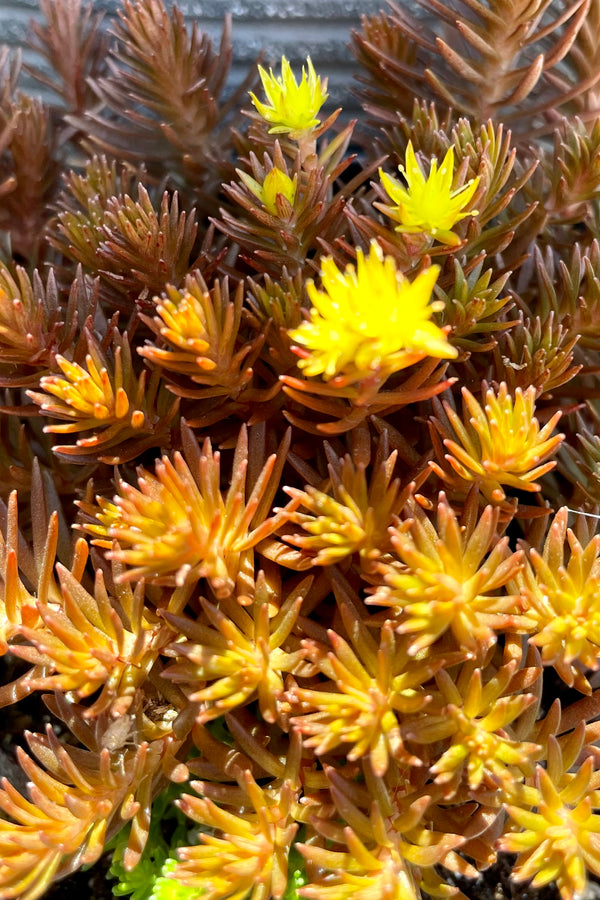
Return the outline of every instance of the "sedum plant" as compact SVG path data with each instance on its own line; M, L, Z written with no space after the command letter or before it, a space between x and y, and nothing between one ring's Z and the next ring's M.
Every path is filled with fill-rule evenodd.
M494 886L508 869L507 896L544 887L562 900L580 900L588 878L600 876L598 713L600 461L597 362L600 303L598 272L598 76L591 62L598 45L599 0L418 1L428 15L420 25L399 2L361 21L351 38L365 114L353 123L328 108L328 84L309 58L299 72L286 59L257 67L235 91L228 86L231 20L226 19L219 49L166 0L123 0L109 29L82 0L41 0L42 22L32 27L31 43L48 65L35 76L55 92L56 106L18 92L18 61L0 52L0 691L4 748L18 763L0 785L0 900L35 900L91 864L110 873L103 893L143 900L420 900L476 897L486 877Z

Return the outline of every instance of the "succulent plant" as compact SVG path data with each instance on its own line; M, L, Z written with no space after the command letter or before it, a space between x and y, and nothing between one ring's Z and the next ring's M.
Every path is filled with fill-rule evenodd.
M575 900L600 871L598 739L600 450L598 432L598 77L591 60L598 45L599 0L419 1L429 15L419 27L404 4L365 18L352 36L365 116L346 125L327 105L328 87L309 58L299 73L288 60L252 71L236 91L228 84L231 20L226 18L219 48L164 0L123 0L110 32L81 0L40 0L42 22L32 26L31 44L50 66L33 74L59 98L54 107L18 92L18 62L0 52L0 535L0 705L22 774L0 785L0 900L38 900L59 881L94 863L109 867L113 894L141 900L405 900L473 896L468 883L506 861L516 890L554 885L552 896Z

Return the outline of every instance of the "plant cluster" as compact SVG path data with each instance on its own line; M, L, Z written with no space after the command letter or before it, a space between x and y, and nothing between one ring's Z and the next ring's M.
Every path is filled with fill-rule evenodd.
M27 786L4 779L0 792L0 899L36 900L55 882L111 851L116 894L170 900L413 900L464 896L457 886L512 853L514 882L556 886L562 900L577 899L599 858L598 696L600 451L597 374L600 325L599 252L598 0L418 0L430 17L417 23L403 4L364 19L352 37L365 112L358 124L324 112L328 86L312 65L260 67L235 91L229 91L230 21L218 47L162 0L124 0L110 27L78 0L40 0L44 18L30 38L48 65L36 75L57 97L52 106L17 91L18 60L0 54L0 646L4 661L0 705L13 722L21 705L42 696L48 727L26 732L16 754Z

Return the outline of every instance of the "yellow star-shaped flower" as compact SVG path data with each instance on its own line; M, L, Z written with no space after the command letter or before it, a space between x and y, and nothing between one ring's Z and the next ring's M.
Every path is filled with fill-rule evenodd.
M297 183L297 175L291 178L283 171L274 166L266 175L262 184L243 171L237 169L237 174L246 186L262 203L267 211L274 216L280 215L280 211L288 207L291 211L296 197ZM278 197L282 198L278 204Z
M478 215L476 210L463 211L468 206L479 184L479 176L456 190L452 190L454 174L454 147L449 148L439 169L437 159L433 158L429 174L426 178L416 157L410 141L405 154L405 165L398 166L406 181L406 186L380 169L379 173L383 186L394 205L374 204L397 223L396 231L411 234L426 234L449 246L460 246L461 240L452 230L455 224L467 216Z
M328 96L326 91L327 80L321 81L321 77L317 76L310 58L307 58L307 71L302 67L302 78L299 85L287 59L283 56L281 62L281 76L276 76L271 68L268 73L262 66L258 67L263 87L268 103L264 103L258 100L254 93L250 93L251 99L259 114L272 125L268 132L272 134L289 134L292 139L299 139L312 131L321 122L316 116Z
M356 266L348 265L342 273L331 258L322 259L322 290L318 290L312 282L307 283L308 294L313 304L309 319L290 333L291 339L301 346L297 351L301 358L299 365L309 377L322 374L326 381L341 374L349 381L359 381L377 372L385 377L426 357L455 358L458 352L447 342L445 332L429 320L432 313L440 308L439 301L429 302L440 267L433 266L418 274L412 284L397 270L393 258L385 257L378 243L373 241L367 258L358 248Z

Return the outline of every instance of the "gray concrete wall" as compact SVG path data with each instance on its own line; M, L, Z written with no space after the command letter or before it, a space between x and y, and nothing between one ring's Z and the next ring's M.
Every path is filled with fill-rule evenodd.
M351 29L360 27L361 13L375 13L385 6L385 0L271 0L179 0L178 5L189 21L197 20L202 29L218 40L226 12L230 12L233 19L234 63L231 74L231 86L238 84L263 49L268 62L277 63L282 54L299 67L309 54L318 73L329 79L330 107L342 105L347 113L357 111L357 102L351 93L356 65L348 46ZM37 0L0 0L0 42L14 47L22 46L28 22L33 17L38 17ZM117 0L95 0L94 6L111 14L119 7ZM29 51L24 50L24 61L35 61ZM23 87L29 90L33 83L23 76Z

